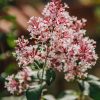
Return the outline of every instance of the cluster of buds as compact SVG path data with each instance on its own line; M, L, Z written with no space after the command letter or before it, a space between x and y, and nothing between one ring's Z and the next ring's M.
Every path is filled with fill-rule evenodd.
M42 18L38 17L31 17L28 23L29 24L28 29L28 30L30 33L30 39L25 39L24 37L20 38L16 41L17 45L15 53L16 53L16 58L20 67L25 68L23 67L29 66L35 62L33 61L39 61L45 64L47 68L52 68L56 69L61 72L64 72L65 76L65 79L68 81L73 80L77 78L81 79L86 77L87 75L87 70L91 68L91 67L95 65L97 58L98 58L96 53L95 52L96 42L88 37L85 36L86 30L82 28L86 25L85 24L86 20L84 19L79 20L78 18L74 16L70 16L68 11L67 13L66 9L69 7L65 4L63 4L62 5L61 0L52 0L51 2L47 4L42 13L43 17ZM9 84L13 84L13 82L9 81L6 86L10 92L11 87L8 86L14 86ZM15 76L11 76L7 79L9 80L13 80L13 77ZM21 83L16 83L16 81L14 78L14 85ZM15 87L13 91L17 90L17 88ZM27 85L25 85L25 88L27 88ZM25 80L25 84L27 84Z
M17 94L17 95L21 94L27 90L30 86L29 84L30 84L32 80L33 72L30 68L31 67L25 67L15 75L14 74L10 76L9 75L6 79L5 85L5 89L6 87L8 91L12 94Z

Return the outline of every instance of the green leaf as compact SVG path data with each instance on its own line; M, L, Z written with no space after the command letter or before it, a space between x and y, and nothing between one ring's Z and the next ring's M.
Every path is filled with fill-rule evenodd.
M33 64L31 66L32 69L42 69L43 67L43 63L39 61L35 60Z
M13 41L17 38L12 34L9 34L7 37L7 42L9 46L9 47L14 48L15 46L15 42Z
M95 77L97 76L89 75L87 79L83 81L82 80L78 81L81 87L83 87L83 91L84 95L88 95L89 96L94 100L100 100L100 82L99 78ZM83 83L84 81L84 85Z
M10 21L15 21L16 19L16 17L11 15L6 15L8 16L1 16L0 18Z
M0 75L0 83L4 83L5 82L5 78Z
M99 22L100 20L100 6L96 6L94 10L95 17L96 17Z
M95 100L100 100L100 83L99 81L99 85L95 83L90 83L90 97L94 99Z
M10 63L5 70L5 73L8 75L12 73L13 73L14 69L15 71L16 69L15 65L16 67L15 63Z
M46 84L44 82L42 85L38 85L38 86L33 88L26 91L26 96L27 100L40 100L42 91L44 88Z
M47 85L51 85L51 84L55 79L56 75L55 71L51 68L47 70L46 73L46 81Z
M4 8L3 7L7 6L8 2L7 0L0 0L0 10Z
M7 39L6 40L9 47L14 48L15 46L15 42L14 42L16 39L16 33L15 35L14 30L11 30L13 31L7 34Z
M93 75L88 75L87 80L89 81L90 79L90 81L94 80L95 81L99 81L100 79L97 77Z

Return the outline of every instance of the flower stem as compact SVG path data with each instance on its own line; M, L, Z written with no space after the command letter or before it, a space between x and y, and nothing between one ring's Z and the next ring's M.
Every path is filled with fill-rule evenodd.
M45 62L43 66L42 78L42 82L43 82L43 78L45 69L46 63L46 59Z
M42 78L42 83L44 79L43 78L46 65L47 61L48 53L48 46L47 48L47 55L45 59L45 61L43 67Z
M79 83L77 82L78 85L78 88L79 88L79 92L81 92L79 93L79 99L78 100L85 100L85 96L84 96L83 90L81 89L81 87L79 86ZM82 81L83 82L83 85L84 85L84 81ZM84 86L83 87L84 87Z
M83 93L81 91L79 98L79 100L85 100L85 97Z

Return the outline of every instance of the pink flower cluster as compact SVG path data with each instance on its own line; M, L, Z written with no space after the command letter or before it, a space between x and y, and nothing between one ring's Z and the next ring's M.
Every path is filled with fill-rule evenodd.
M31 76L32 78L33 72L30 68L31 67L25 67L15 75L14 74L10 76L9 75L6 79L5 85L5 89L6 87L8 91L12 94L17 94L17 95L22 93L26 91L29 87L29 82L30 84L32 80Z
M30 39L28 40L24 39L24 37L20 38L16 41L17 45L16 50L16 56L19 66L22 67L28 66L34 63L34 60L40 61L44 63L46 62L46 66L57 69L59 71L60 71L64 72L65 76L65 79L68 81L73 80L76 78L83 78L87 76L87 70L91 68L91 67L95 65L97 58L98 58L96 53L95 52L96 42L88 37L85 36L86 30L82 28L86 25L85 24L86 20L84 19L79 20L78 18L74 16L70 16L68 11L67 13L66 9L69 7L65 4L63 4L62 5L61 0L52 0L51 2L47 4L42 13L43 17L44 18L36 17L31 17L28 23L29 24L28 29L28 30L30 33Z

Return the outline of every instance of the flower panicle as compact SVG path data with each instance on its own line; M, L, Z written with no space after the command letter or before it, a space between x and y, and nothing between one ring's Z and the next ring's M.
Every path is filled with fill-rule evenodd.
M43 63L45 63L45 59L46 61L46 66L48 66L48 68L53 68L58 70L64 72L65 76L65 79L68 81L76 79L74 78L82 79L86 77L87 77L87 70L91 68L95 65L98 58L98 57L95 51L96 46L96 42L88 37L85 36L86 32L87 31L83 28L86 24L86 19L83 19L85 18L79 20L78 18L74 16L70 16L68 11L65 9L69 7L66 4L62 5L61 0L52 0L51 2L46 5L42 13L43 17L31 17L28 23L29 24L28 29L31 40L33 40L33 42L30 42L30 39L25 39L23 36L22 38L17 40L16 43L17 43L17 47L15 51L16 55L16 58L20 67L24 68L25 66L29 66L34 63L35 60L39 61Z
M68 7L66 4L62 5L61 0L52 0L51 2L47 4L42 13L43 15L43 17L42 18L38 17L34 17L30 18L29 23L28 21L29 27L28 25L28 30L30 33L30 37L35 41L32 45L33 48L28 50L27 51L24 47L25 53L20 52L22 53L18 54L21 55L22 58L20 60L17 56L17 59L19 59L19 61L23 66L25 63L26 61L27 65L34 62L34 60L30 60L27 63L27 60L28 59L33 59L38 60L44 63L46 58L47 58L47 66L54 68L65 73L66 80L70 80L76 78L76 77L81 78L86 77L87 73L87 70L94 66L98 57L95 51L95 41L85 36L86 32L87 31L83 28L86 24L86 19L82 18L83 19L78 19L78 18L74 16L70 16L68 11L66 11L66 7ZM28 53L30 54L34 52L35 49L34 57L29 55L23 57L24 54ZM25 62L20 62L24 57L26 60L22 60ZM48 57L47 54L47 46L48 48ZM59 3L60 6L58 7L59 6L55 3Z

